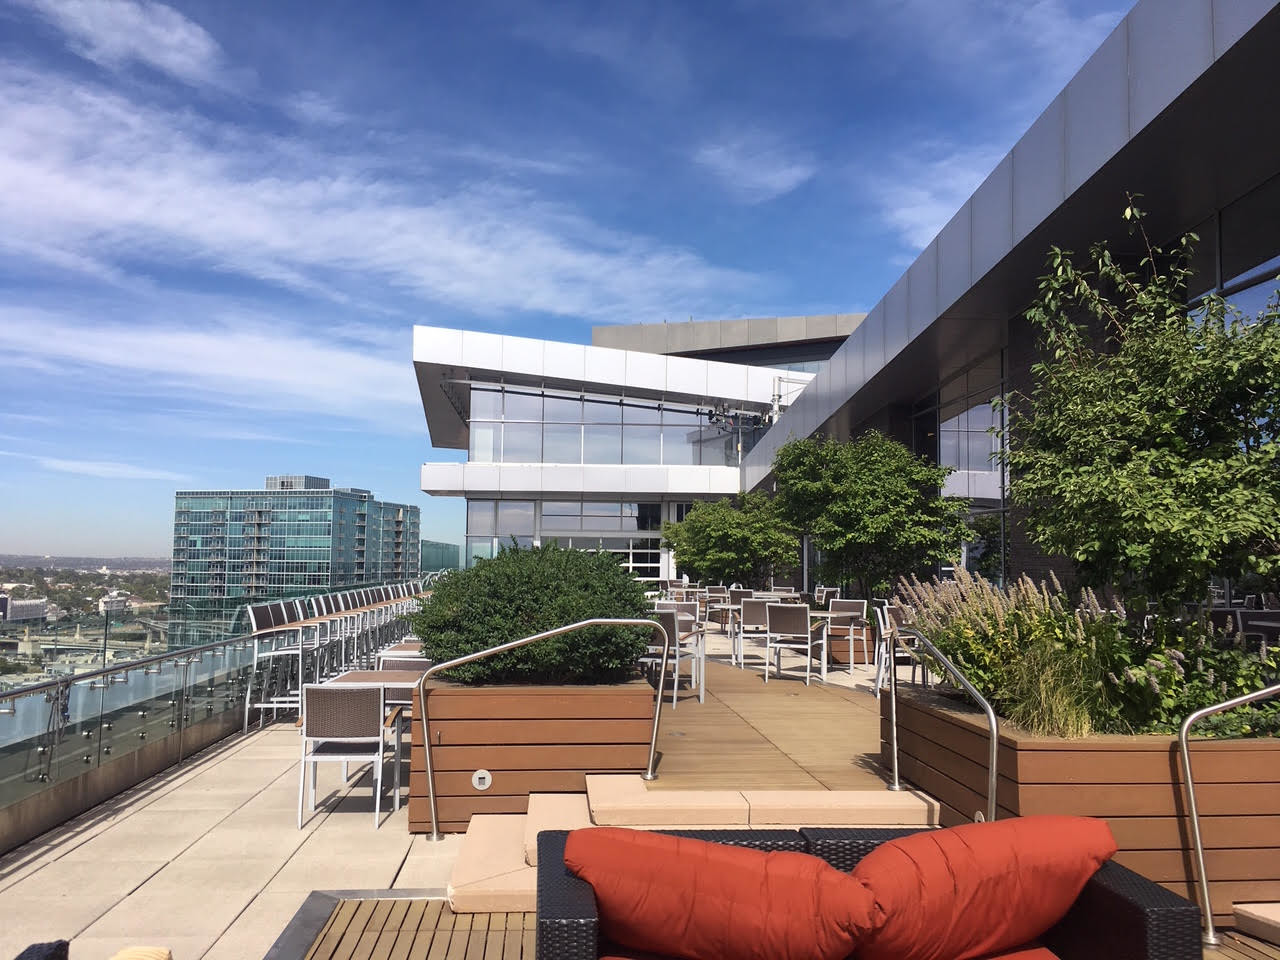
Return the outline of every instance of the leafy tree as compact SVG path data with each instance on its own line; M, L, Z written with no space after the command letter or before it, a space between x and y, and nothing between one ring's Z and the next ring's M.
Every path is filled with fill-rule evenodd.
M1009 396L1004 460L1010 475L1010 500L1025 509L1028 534L1042 549L1072 558L1081 582L1155 600L1167 608L1184 599L1201 599L1210 575L1268 574L1280 568L1280 465L1277 460L1277 406L1280 402L1280 308L1275 297L1257 317L1245 317L1214 293L1187 307L1187 292L1195 234L1185 235L1170 253L1150 245L1132 200L1125 214L1145 246L1136 271L1117 263L1106 243L1092 246L1085 266L1077 267L1068 251L1052 248L1037 300L1026 316L1039 330L1043 360L1033 366L1032 396Z
M771 575L795 568L799 546L794 534L782 519L773 501L762 493L750 493L740 497L737 507L728 499L695 503L682 522L663 524L663 539L673 551L681 569L695 579L719 583L739 582L754 587L765 587Z
M941 495L940 490L950 470L915 455L901 443L873 430L850 442L806 438L788 441L777 453L773 467L783 514L796 519L807 518L814 541L822 552L821 573L828 582L853 583L862 597L884 588L898 576L920 572L954 555L969 531L964 521L968 503Z
M847 473L848 445L833 438L823 437L809 437L790 441L776 452L773 464L775 483L775 499L781 518L802 534L806 552L815 524L840 494L839 481Z

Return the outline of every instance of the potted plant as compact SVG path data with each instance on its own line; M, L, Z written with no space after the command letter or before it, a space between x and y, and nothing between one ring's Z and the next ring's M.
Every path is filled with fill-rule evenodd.
M654 703L654 688L639 676L637 665L653 635L643 628L597 627L559 635L442 672L429 682L425 714L417 702L412 725L409 819L413 833L431 830L424 750L430 741L440 826L442 830L463 831L473 813L525 813L530 792L584 792L586 773L635 773L646 769ZM492 557L443 577L409 620L427 655L438 664L508 642L591 618L642 618L650 615L642 587L610 554L564 549L553 543L524 549L513 544Z

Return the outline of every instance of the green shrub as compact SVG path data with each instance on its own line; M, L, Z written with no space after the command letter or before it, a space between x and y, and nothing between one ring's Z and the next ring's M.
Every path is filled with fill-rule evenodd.
M633 618L650 616L642 587L610 554L567 549L551 544L533 548L503 547L494 558L478 561L473 567L444 575L410 619L415 634L422 640L424 654L440 662L590 618ZM646 629L601 627L556 636L446 671L447 678L465 684L535 683L558 684L618 683L632 679L652 633Z
M955 581L901 581L900 597L914 608L918 626L929 640L960 668L1000 715L1034 734L1071 737L1100 733L1173 733L1191 712L1275 682L1280 673L1280 656L1251 654L1224 637L1214 637L1207 624L1155 618L1134 621L1121 606L1105 610L1091 591L1084 591L1080 604L1072 605L1058 584L1035 583L1025 576L1003 588L958 568ZM1195 732L1228 737L1280 730L1280 705L1269 703L1256 708L1240 709L1203 722Z

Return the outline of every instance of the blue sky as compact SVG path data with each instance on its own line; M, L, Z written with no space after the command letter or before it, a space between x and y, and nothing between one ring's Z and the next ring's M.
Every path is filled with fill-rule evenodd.
M460 502L428 498L418 489L418 464L453 454L431 450L412 373L410 327L416 322L587 342L592 324L858 311L873 305L1126 12L1128 0L722 0L708 3L475 0L465 4L104 0L0 0L0 552L167 555L174 489L257 487L267 473L313 473L423 507L423 537L461 541Z

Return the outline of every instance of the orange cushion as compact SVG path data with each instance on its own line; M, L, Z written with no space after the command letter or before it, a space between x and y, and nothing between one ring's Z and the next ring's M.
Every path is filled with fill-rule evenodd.
M917 833L884 843L861 860L851 875L867 883L884 915L884 923L860 944L858 960L968 960L1026 945L1040 936L1064 916L1089 878L1117 849L1106 821L1066 816L1035 816Z
M860 936L873 926L874 910L872 896L862 883L808 854L763 851L621 828L586 828L571 832L565 846L565 864L594 888L603 936L624 947L693 960L821 960L842 960L852 952Z
M1059 960L1056 954L1042 946L1029 946L1014 949L1010 951L992 955L982 958L982 960Z

